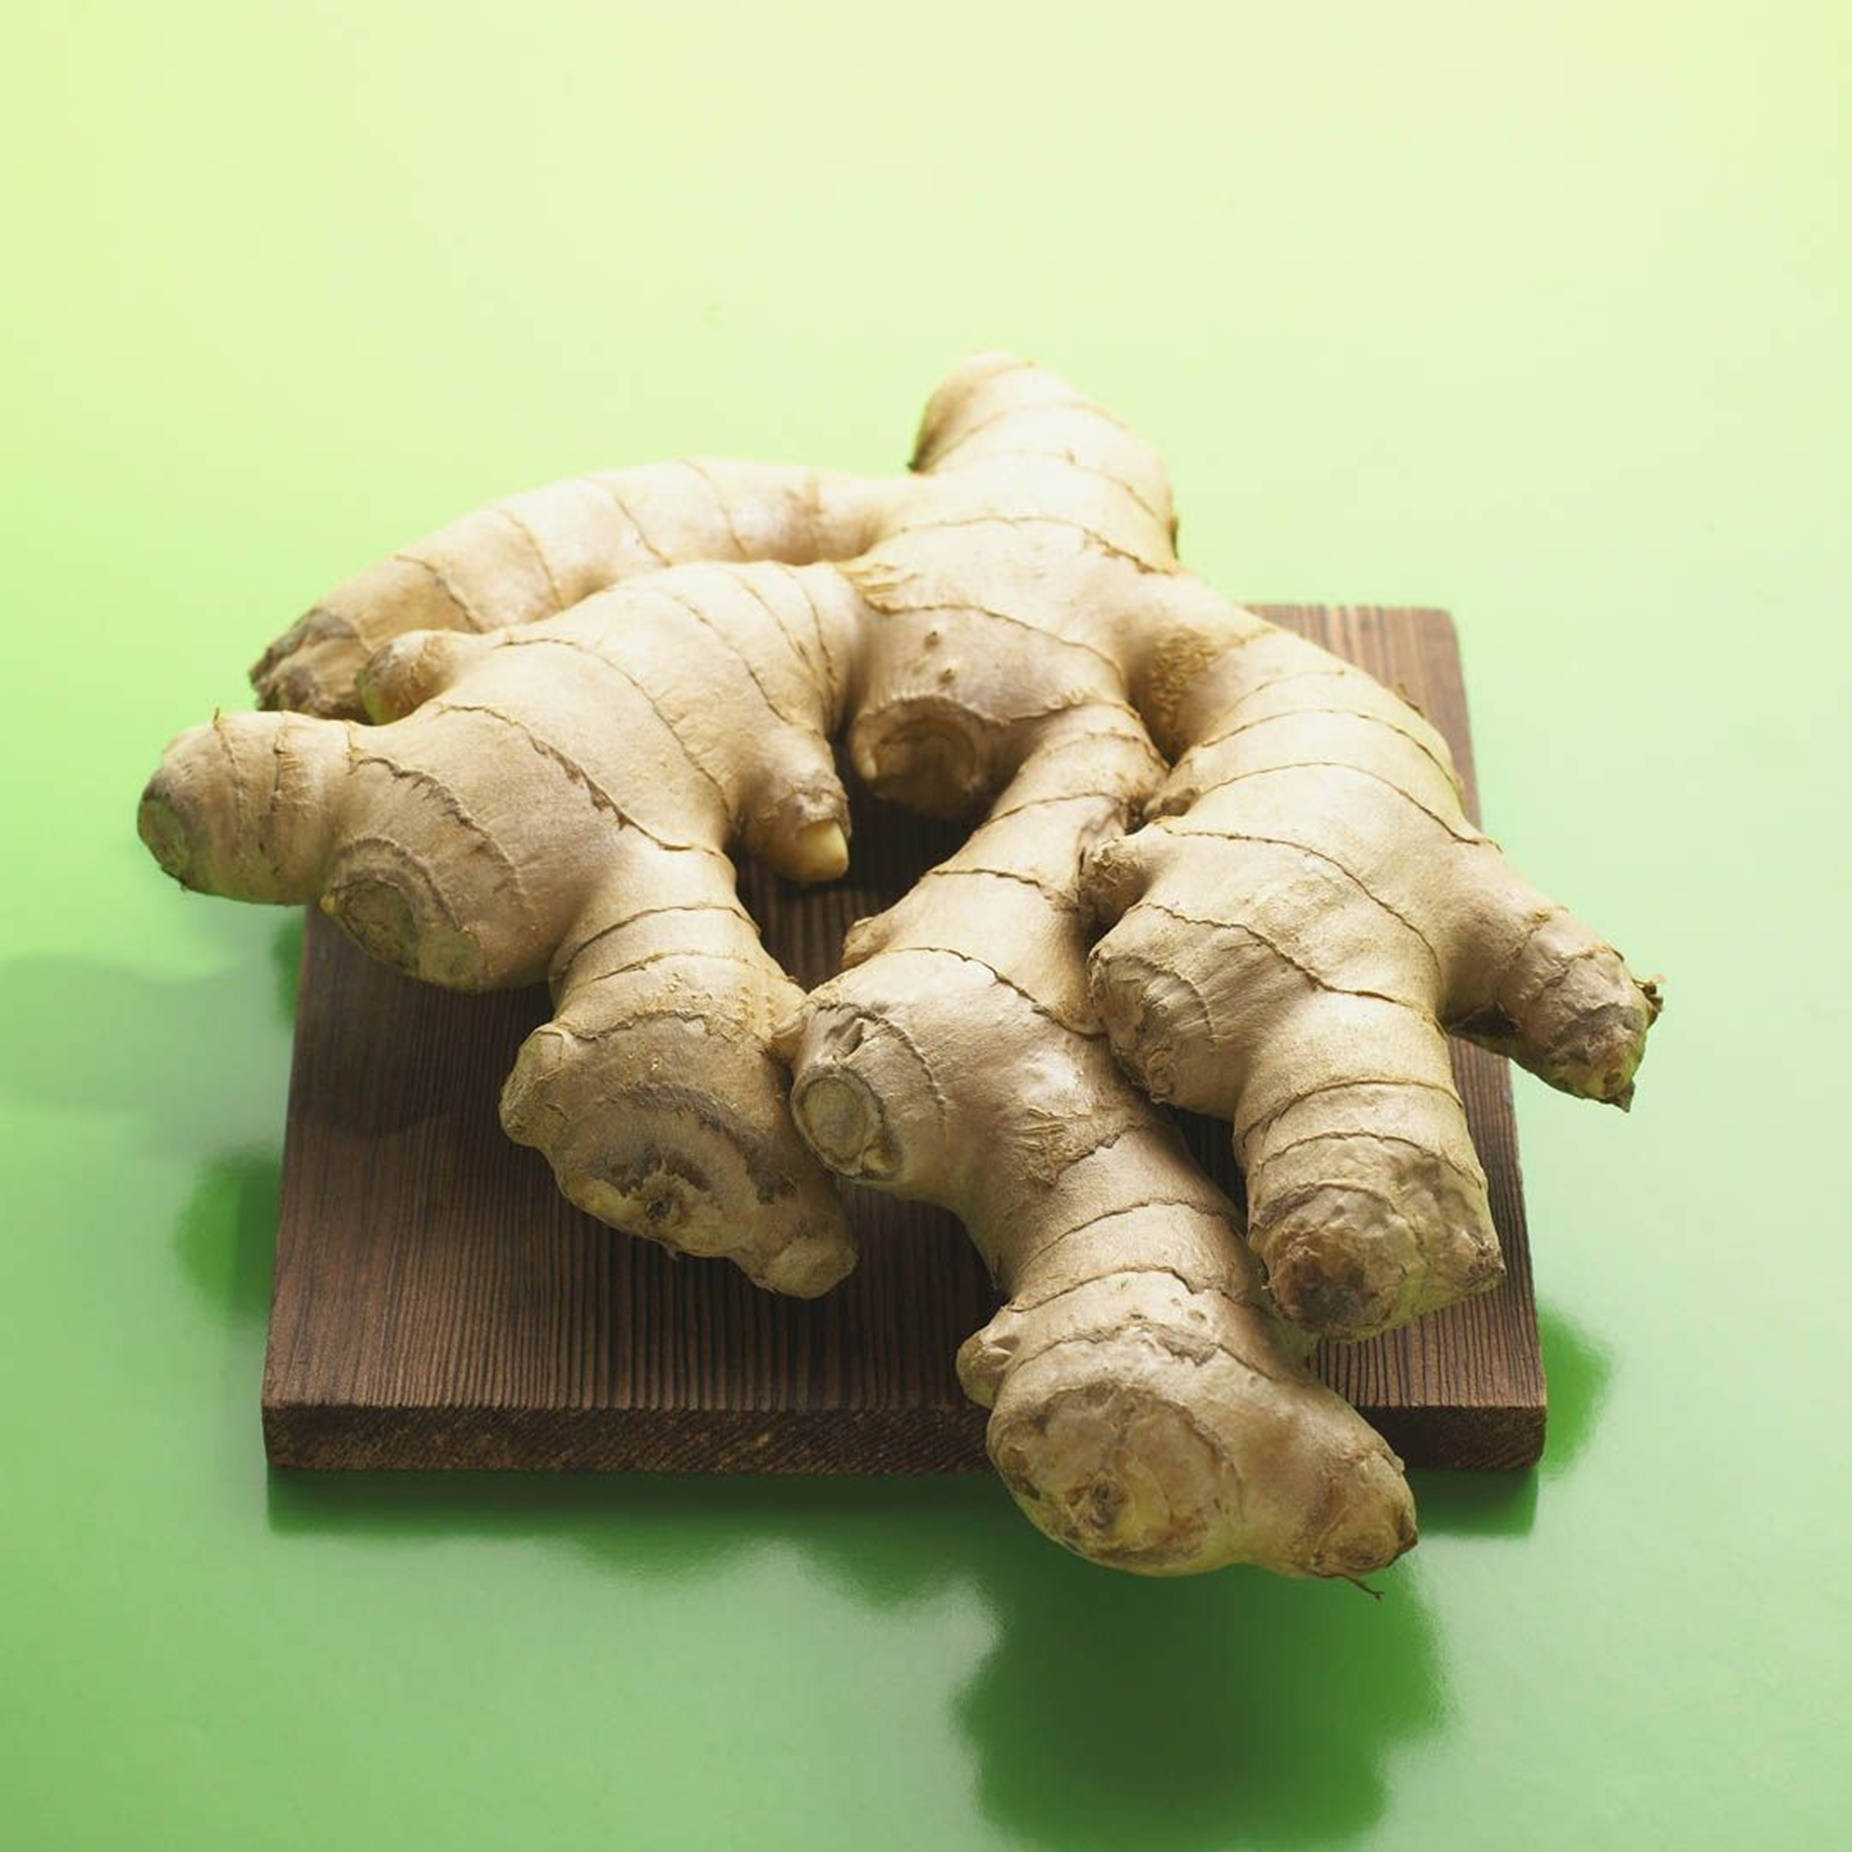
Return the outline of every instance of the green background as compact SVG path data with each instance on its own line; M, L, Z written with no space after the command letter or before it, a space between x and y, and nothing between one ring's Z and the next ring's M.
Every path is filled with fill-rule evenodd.
M714 1847L1803 1846L1838 1840L1847 1810L1846 1053L1849 365L1846 115L1852 47L1843 3L1236 6L381 6L38 6L9 18L0 118L6 168L1 586L7 858L0 970L0 1840L24 1848ZM1670 1000L1630 1119L1517 1086L1557 1424L1540 1473L1421 1482L1425 1538L1381 1599L1239 1574L1152 1585L1073 1562L1033 1535L993 1483L265 1479L256 1408L288 1057L293 924L176 892L133 840L134 799L168 735L246 696L242 666L327 583L485 498L585 468L692 450L886 469L903 459L925 391L968 348L1024 349L1077 379L1166 449L1192 564L1244 597L1443 602L1460 617L1490 825L1525 868L1667 979Z

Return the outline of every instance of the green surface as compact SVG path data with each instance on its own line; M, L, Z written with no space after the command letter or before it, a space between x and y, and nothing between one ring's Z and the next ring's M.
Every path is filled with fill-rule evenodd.
M1783 1847L1841 1842L1847 1805L1847 917L1848 172L1848 12L1820 3L1016 9L1012 7L37 7L10 18L0 92L6 257L0 579L9 861L0 952L0 1837L9 1848L1138 1847ZM292 924L177 893L133 840L134 797L169 734L245 697L241 666L327 582L491 495L587 467L691 450L889 467L942 368L974 345L1024 348L1076 377L1167 450L1191 562L1247 597L1444 602L1460 615L1489 822L1522 864L1670 982L1632 1118L1518 1090L1557 1427L1535 1478L1422 1481L1424 1544L1367 1598L1240 1575L1152 1586L1072 1562L1031 1534L993 1484L266 1480L256 1410L288 1055Z

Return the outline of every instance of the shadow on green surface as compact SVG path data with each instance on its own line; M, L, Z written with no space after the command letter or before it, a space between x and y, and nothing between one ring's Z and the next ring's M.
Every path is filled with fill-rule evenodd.
M303 929L299 912L279 921L244 910L216 906L197 915L204 936L226 947L224 964L197 978L169 978L87 959L28 954L0 965L0 1097L36 1108L90 1114L119 1112L145 1121L149 1140L165 1150L198 1151L223 1143L227 1126L249 1127L255 1111L273 1123L289 1059L286 1032L293 1020ZM256 939L268 941L268 960L252 956Z
M272 964L276 985L277 1008L281 1020L293 1027L297 1008L305 930L305 913L293 909L274 933L271 943Z
M1558 1309L1540 1304L1538 1319L1548 1389L1549 1411L1546 1445L1539 1471L1546 1477L1560 1476L1576 1460L1593 1435L1614 1371L1612 1355Z
M267 1141L279 1136L289 1045L276 1031L293 1023L304 919L296 910L281 918L213 905L191 910L202 937L225 948L227 962L202 977L159 978L122 966L46 956L21 957L0 966L0 1097L42 1110L121 1114L140 1122L139 1135L150 1149L199 1160L194 1183L174 1226L173 1243L185 1279L241 1323L261 1319L267 1309L280 1187L280 1155ZM229 1128L242 1129L246 1139L231 1151L218 1150ZM268 960L252 956L259 940L268 943Z
M175 1225L174 1248L185 1277L204 1296L242 1324L263 1320L269 1307L280 1195L281 1165L276 1152L253 1148L213 1162L203 1169Z
M1035 1534L989 1477L857 1480L272 1473L268 1521L278 1537L326 1533L387 1546L461 1533L489 1541L540 1540L580 1552L619 1574L695 1579L736 1552L793 1548L834 1582L875 1607L897 1605L968 1583L993 1615L996 1641L956 1699L956 1723L971 1746L984 1811L1014 1838L1067 1851L1132 1847L1178 1852L1237 1843L1292 1844L1367 1834L1385 1802L1386 1765L1399 1748L1436 1726L1443 1713L1441 1659L1432 1619L1407 1574L1390 1572L1379 1603L1344 1585L1288 1583L1254 1572L1154 1582L1103 1571L1064 1555ZM1309 1753L1321 1772L1306 1782Z
M1439 1656L1432 1620L1406 1577L1387 1576L1377 1605L1346 1586L1287 1583L1255 1573L1148 1583L1047 1556L1025 1550L1019 1572L986 1584L1001 1621L999 1641L959 1700L959 1718L978 1755L981 1797L989 1817L1024 1837L1055 1848L1193 1848L1237 1843L1290 1844L1367 1835L1386 1801L1387 1764L1397 1749L1438 1724L1444 1711Z
M1539 1492L1537 1471L1463 1471L1451 1469L1412 1470L1408 1476L1416 1498L1422 1532L1427 1536L1450 1535L1515 1538L1528 1534L1534 1524Z

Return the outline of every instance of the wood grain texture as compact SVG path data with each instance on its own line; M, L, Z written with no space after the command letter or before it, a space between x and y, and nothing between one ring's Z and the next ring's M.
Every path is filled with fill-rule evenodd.
M415 984L375 965L314 914L304 944L263 1413L268 1458L277 1466L881 1473L982 1469L984 1414L961 1396L953 1354L996 1303L984 1271L955 1222L939 1210L851 1191L863 1259L851 1279L822 1302L795 1303L755 1290L728 1264L680 1259L602 1228L557 1195L544 1159L501 1135L495 1102L521 1039L549 1013L543 990L467 999ZM1324 1347L1318 1368L1415 1465L1521 1467L1541 1453L1545 1403L1508 1077L1503 1060L1457 1044L1454 1058L1509 1269L1499 1290L1365 1345ZM959 832L870 805L857 813L851 875L826 890L800 890L752 868L741 885L774 954L808 987L830 975L847 925L885 906L955 845ZM1450 619L1436 610L1259 607L1397 686L1447 735L1478 815L1458 655ZM1192 1146L1226 1188L1240 1190L1224 1127L1186 1120Z

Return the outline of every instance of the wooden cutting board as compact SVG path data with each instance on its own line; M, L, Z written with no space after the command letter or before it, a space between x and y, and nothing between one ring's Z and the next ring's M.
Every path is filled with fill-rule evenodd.
M273 1465L312 1468L468 1468L885 1473L984 1469L983 1412L966 1403L953 1372L954 1351L996 1303L983 1268L949 1215L855 1189L850 1199L863 1257L852 1278L821 1302L795 1303L755 1290L727 1263L680 1259L592 1222L557 1195L544 1159L501 1135L495 1103L520 1041L550 1013L543 989L473 999L420 986L372 963L313 912L304 943L263 1408L267 1452ZM1509 1271L1499 1290L1365 1345L1324 1347L1317 1366L1413 1466L1518 1467L1535 1461L1543 1444L1545 1401L1508 1075L1502 1059L1456 1044L1455 1061ZM847 925L887 905L957 842L957 832L872 805L856 816L854 869L840 884L806 891L748 869L741 886L773 952L806 987L830 975ZM1298 606L1260 608L1395 685L1446 734L1478 810L1458 653L1451 621L1438 610ZM1231 1194L1240 1188L1223 1127L1185 1120L1192 1146Z

